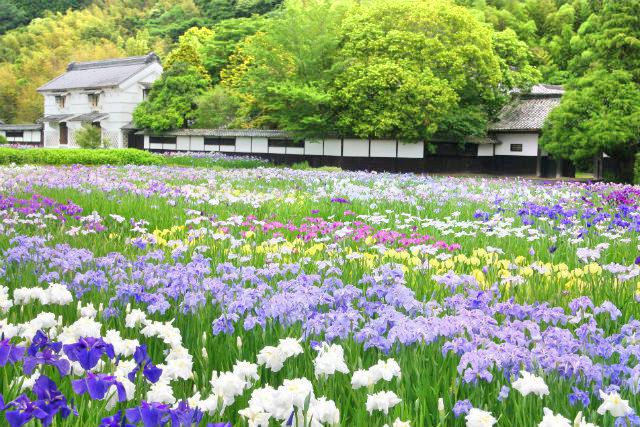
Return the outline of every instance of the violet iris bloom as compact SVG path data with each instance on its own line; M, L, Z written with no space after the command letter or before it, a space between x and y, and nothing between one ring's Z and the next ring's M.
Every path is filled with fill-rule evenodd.
M43 419L47 417L47 413L37 406L37 402L32 402L25 394L21 395L13 401L8 403L5 407L6 411L4 415L10 427L21 427L29 422L33 419Z
M332 198L331 201L333 203L342 203L346 204L350 203L347 199L336 197L334 198Z
M2 339L0 342L0 367L4 367L7 363L14 364L18 361L22 360L25 352L25 348L11 344L9 339Z
M139 407L131 408L126 410L126 417L128 421L135 424L142 423L146 427L161 427L167 424L170 418L170 414L171 410L169 405L152 402L150 403L142 401Z
M69 361L65 359L61 359L59 353L62 347L62 343L50 341L46 335L42 331L38 331L34 337L31 344L27 350L27 355L24 359L23 368L24 373L28 375L32 374L36 366L41 364L55 366L58 370L60 375L64 376L68 374L70 369Z
M203 413L197 408L190 408L187 402L183 400L179 404L177 408L171 411L171 427L190 427L199 425L203 417Z
M134 353L134 360L137 364L137 367L132 370L128 375L128 379L132 382L135 382L135 377L141 366L143 369L143 375L152 383L156 383L159 379L162 373L162 369L158 368L154 365L152 363L151 357L148 355L146 345L142 345L137 347Z
M64 345L63 348L69 360L79 362L83 369L88 370L93 369L97 364L104 353L112 360L115 356L113 345L107 343L101 338L85 337L87 338L80 338L77 343Z
M46 376L42 375L36 381L33 387L33 391L37 396L40 409L46 412L47 416L41 419L43 425L46 426L50 425L56 414L60 413L61 417L64 419L73 413L77 416L77 412L68 406L66 397L57 389L56 383Z
M95 400L102 400L114 384L118 394L118 400L121 402L125 401L127 397L124 387L120 382L116 380L116 377L101 373L95 374L87 371L87 377L82 379L72 381L72 386L75 393L81 395L87 392L91 398Z
M35 335L27 351L29 356L35 356L39 352L48 349L55 353L59 353L62 347L62 343L58 342L51 341L41 330L38 330Z
M57 388L55 382L43 375L37 379L33 387L33 392L37 395L37 400L32 401L24 394L13 401L4 406L5 411L5 418L11 427L20 427L28 423L34 419L38 419L45 427L50 425L57 414L60 414L63 420L73 413L77 416L77 412L68 406L66 398Z
M122 411L119 412L112 416L103 418L100 423L99 427L136 427L132 424L127 423Z

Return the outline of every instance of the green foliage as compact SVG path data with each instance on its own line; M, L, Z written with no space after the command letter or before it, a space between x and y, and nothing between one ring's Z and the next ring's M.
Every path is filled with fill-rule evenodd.
M4 135L0 135L0 145L4 145L8 144L8 140L7 139Z
M638 153L635 158L634 171L634 178L633 183L637 185L640 185L640 153Z
M83 124L82 128L75 132L75 139L77 144L80 148L87 149L99 149L102 145L102 136L101 129L90 124Z
M527 91L535 84L541 81L542 77L537 68L532 65L533 61L532 55L527 45L523 41L519 40L515 32L511 29L493 33L493 48L498 57L503 78L502 83L503 87L510 89L518 88L523 91Z
M499 59L492 49L491 33L465 9L445 1L425 0L410 3L394 0L380 0L352 8L345 22L341 58L346 66L345 72L337 78L335 102L341 130L355 135L376 137L393 136L409 140L424 139L438 131L457 138L470 134L477 135L484 134L487 120L500 106L500 85L502 78ZM473 122L466 122L465 117L473 118ZM472 110L473 114L465 114L467 108ZM456 114L455 121L449 114Z
M596 70L577 80L569 85L560 106L553 110L548 118L540 141L543 148L555 156L577 160L589 158L604 153L618 160L633 159L640 143L640 136L637 131L640 127L640 87L633 81L631 73L620 70L611 71L605 70ZM630 171L621 171L620 178L630 180Z
M70 165L74 164L95 165L126 165L130 164L135 165L156 165L164 163L161 156L140 150L132 149L50 149L40 148L26 149L0 148L0 164L21 164L44 165Z
M631 182L633 160L639 148L640 138L638 131L640 127L640 3L636 0L604 0L600 15L590 17L580 29L580 36L574 41L584 52L570 64L577 73L585 73L582 77L572 78L561 104L549 117L541 142L546 150L555 155L578 161L602 153L608 154L619 162L618 179Z
M347 7L345 3L322 0L315 0L302 3L290 1L279 15L269 20L263 31L245 39L231 58L229 67L221 72L222 84L238 92L242 100L241 116L243 126L271 127L312 135L321 134L332 126L329 91L340 40L339 29Z
M28 19L24 11L19 8L12 0L0 0L0 34L4 33L9 30L17 27L26 23Z
M155 81L150 92L149 99L138 105L133 114L133 118L137 127L159 132L184 127L191 123L195 117L196 105L195 100L207 90L209 83L196 68L189 64L182 62L177 62L164 72L161 78Z
M27 1L15 0L0 0L0 34L24 24L35 18L43 16L46 12L64 12L69 9L80 9L90 4L92 0L31 0Z
M169 71L177 65L180 66L186 64L198 72L202 78L209 82L210 82L210 77L203 65L199 54L195 46L190 43L182 43L170 53L165 62L165 71Z
M203 41L202 45L199 50L205 67L210 75L213 81L217 83L220 79L220 71L229 64L229 57L235 50L239 42L246 37L254 34L265 26L266 19L259 15L255 15L249 18L228 19L220 22L211 28L214 35Z
M195 127L200 128L217 128L228 127L235 122L240 105L240 99L232 92L221 86L217 86L212 89L207 91L196 100L197 108L195 115Z

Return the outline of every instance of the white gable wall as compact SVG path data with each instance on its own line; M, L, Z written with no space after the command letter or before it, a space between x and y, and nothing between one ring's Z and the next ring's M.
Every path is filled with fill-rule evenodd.
M498 133L494 135L500 143L495 146L495 156L537 156L538 146L538 133ZM522 144L522 152L511 151L511 144Z
M68 90L64 108L60 108L55 100L56 93L49 92L44 94L44 116L64 114L78 115L96 111L108 114L108 118L101 120L100 124L103 131L103 138L107 139L112 147L123 147L123 136L122 127L131 122L133 112L143 99L143 92L144 86L140 83L151 83L161 76L162 66L157 63L152 63L141 71L128 79L117 87L103 88L99 99L98 107L94 107L90 104L88 96L85 90ZM44 132L45 147L59 147L58 123L45 123ZM67 122L69 130L69 147L76 146L74 135L75 131L81 127L81 122Z

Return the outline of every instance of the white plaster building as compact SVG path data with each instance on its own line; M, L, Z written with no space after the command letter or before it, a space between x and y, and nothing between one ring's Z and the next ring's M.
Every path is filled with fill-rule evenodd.
M42 124L5 124L0 121L0 136L4 136L10 144L31 145L36 146L42 143Z
M145 56L69 64L66 72L37 89L44 97L43 140L45 147L77 147L75 140L75 132L85 123L101 127L104 144L110 147L127 147L126 134L132 120L132 114L137 105L142 102L150 85L162 75L162 67L157 55L151 53Z

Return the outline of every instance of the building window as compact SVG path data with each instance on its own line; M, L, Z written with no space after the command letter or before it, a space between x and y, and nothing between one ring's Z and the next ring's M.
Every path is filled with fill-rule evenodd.
M143 88L142 95L143 93L143 100L147 100L149 96L150 88Z
M231 138L211 137L206 137L205 136L204 141L205 146L208 145L232 146L235 146L236 140L235 142L235 138Z
M55 97L55 101L59 108L63 108L65 107L66 97L65 95L56 95Z
M148 141L152 144L176 144L176 137L167 137L151 136Z
M521 144L510 144L510 151L513 152L522 152L523 150L523 145Z
M95 107L97 107L99 103L100 94L98 93L91 93L93 94L88 94L88 99L90 106Z
M268 146L271 147L298 147L302 146L303 142L302 140L296 141L295 141L291 139L268 139Z
M6 131L6 137L9 138L23 138L24 134L24 132L22 131Z

